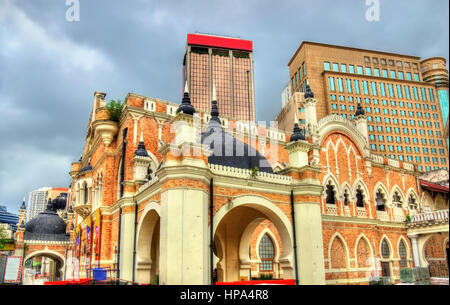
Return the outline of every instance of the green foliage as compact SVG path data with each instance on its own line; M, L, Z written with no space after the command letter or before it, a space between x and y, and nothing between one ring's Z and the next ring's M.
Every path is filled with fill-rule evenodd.
M271 273L260 273L258 279L261 280L272 280L273 278L273 274Z
M411 222L411 218L409 214L407 215L406 216L406 220L407 222Z
M3 226L0 226L0 248L1 250L4 246L6 239L6 234L4 229Z
M256 177L257 174L259 170L260 169L256 166L252 168L251 171L251 175L252 177Z
M110 101L106 106L111 120L117 122L119 122L122 115L123 107L124 107L124 103L121 102L121 100L110 100Z

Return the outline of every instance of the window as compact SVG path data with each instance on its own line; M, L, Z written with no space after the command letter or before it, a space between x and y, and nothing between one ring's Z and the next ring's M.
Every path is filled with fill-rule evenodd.
M385 207L386 201L383 195L379 189L378 192L377 191L375 200L376 204L376 207L378 211L385 211L386 209L386 205Z
M375 82L371 82L371 87L372 95L376 96L377 94L376 84Z
M364 197L360 186L358 186L358 189L356 191L356 206L360 208L363 208L364 206Z
M433 91L430 87L428 90L428 92L429 98L431 102L434 102L434 96Z
M338 72L339 72L339 64L337 63L333 63L333 71Z
M350 79L346 79L346 85L347 91L348 93L352 93L352 88L351 81Z
M335 86L334 77L329 77L329 85L330 91L335 91Z
M368 95L369 94L368 89L368 85L367 81L362 81L363 87L363 91L365 95Z
M406 248L405 244L403 240L401 240L399 246L399 254L400 260L399 265L400 263L400 268L406 268L408 267L407 260L407 255Z
M404 79L404 73L400 71L398 73L398 78L402 80Z
M381 59L381 63L382 65L386 65L386 59L382 58Z
M402 208L402 203L399 193L396 191L395 191L392 198L392 202L396 207L401 208Z
M409 195L411 196L408 199L408 206L410 210L417 210L417 204L415 198L414 199L413 195Z
M328 183L326 187L326 193L327 195L326 200L326 204L334 204L336 203L335 196L334 186L330 183L332 182L328 182Z
M397 67L402 68L403 66L402 65L402 61L397 61Z
M386 69L382 69L382 77L387 78L388 77L388 73Z
M385 85L384 83L380 83L380 90L381 96L384 96L385 98L386 94L385 89Z
M418 92L417 87L411 87L413 88L413 92L414 100L419 100L418 96Z
M425 88L420 88L421 92L421 95L422 101L427 101L426 93Z
M407 72L406 75L406 79L411 81L412 79L412 74L409 72Z
M390 78L391 78L395 79L396 77L396 71L394 70L390 70Z
M394 94L393 90L393 86L392 84L388 84L388 87L389 97L395 97Z
M355 73L354 66L355 65L349 65L349 73L355 74L353 73Z
M265 234L261 239L259 246L259 255L261 259L260 270L261 271L273 271L273 266L275 254L274 247L272 240L268 235L269 234Z
M328 62L324 62L324 70L326 71L330 71L330 63Z
M410 93L409 86L404 86L405 93L405 97L406 99L410 99L411 97L410 98Z
M347 191L348 190L345 190L344 195L344 205L347 206L349 205L349 195Z
M358 82L358 80L354 80L354 85L356 94L360 94L359 80Z
M379 77L380 76L380 72L379 68L374 68L374 72L373 70L374 74L374 76Z
M420 81L419 74L418 73L414 73L414 80L418 82Z
M363 75L363 67L361 66L357 66L357 74Z
M370 57L366 56L365 55L364 59L367 64L370 64Z
M388 258L390 257L390 253L389 246L386 241L386 239L383 239L382 243L381 241L381 256L384 258Z
M397 91L397 96L398 98L402 98L402 94L401 85L396 85Z
M343 92L344 91L343 87L343 83L342 78L337 78L338 88L339 92Z
M341 64L341 72L346 73L347 73L347 66L345 64Z
M378 58L374 57L372 59L373 64L378 64Z
M388 60L389 67L390 66L394 66L394 60Z
M371 68L370 67L366 67L365 70L365 74L369 76L373 75L372 74Z

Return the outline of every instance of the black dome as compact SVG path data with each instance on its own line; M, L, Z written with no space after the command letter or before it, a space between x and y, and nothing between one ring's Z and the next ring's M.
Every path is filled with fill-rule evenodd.
M53 211L60 210L64 210L66 207L67 197L67 193L60 193L52 202L52 209Z
M355 115L356 116L364 115L365 113L365 112L363 108L360 103L358 103L357 108Z
M265 157L260 154L257 150L245 143L237 139L233 136L222 129L218 116L220 114L218 113L216 101L213 101L212 106L211 119L207 128L206 131L201 134L201 141L203 145L208 145L212 152L212 155L208 157L208 163L232 167L246 169L252 169L256 166L262 172L273 173L272 167Z
M51 210L48 205L46 210L27 222L25 232L24 239L29 240L38 240L61 241L68 240L70 236L66 234L66 227L67 225L64 220L59 217L57 213Z
M295 123L294 126L293 133L290 138L290 142L300 140L305 140L305 137L298 125L298 123Z

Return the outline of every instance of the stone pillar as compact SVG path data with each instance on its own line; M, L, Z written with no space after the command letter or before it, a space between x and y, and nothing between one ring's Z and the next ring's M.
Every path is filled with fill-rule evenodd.
M407 236L410 238L412 246L413 255L414 265L415 267L419 267L421 266L420 261L420 257L418 243L418 235L410 235L412 236Z
M325 285L325 274L323 252L322 220L320 208L320 198L323 187L317 182L317 183L300 186L294 190L294 201L295 223L297 251L297 269L300 285Z
M207 182L208 180L203 177L190 175L190 179L202 179L207 180L202 182L197 180L198 185L203 187L196 189L192 187L181 187L181 181L177 181L175 175L179 175L187 170L182 167L177 168L164 168L158 172L158 177L163 181L161 199L160 242L160 284L165 285L204 285L209 284L210 280L209 248L208 209L208 195L203 189L208 187ZM176 187L170 188L172 184L180 185Z
M302 140L299 140L295 141L289 142L286 146L287 151L288 149L290 167L301 167L305 166L309 164L308 157L308 153L311 147L311 144L306 141Z
M130 201L129 202L125 202L120 206L122 206L120 246L120 279L132 282L133 260L134 243L135 223L135 206L134 202Z
M367 120L365 115L360 115L355 117L355 122L357 130L363 135L367 142L368 144L369 142L368 131L367 124Z

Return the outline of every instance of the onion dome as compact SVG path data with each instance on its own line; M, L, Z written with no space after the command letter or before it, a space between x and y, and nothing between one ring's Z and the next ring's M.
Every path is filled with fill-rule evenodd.
M181 104L177 110L177 112L182 112L189 115L193 115L196 111L194 107L191 105L189 93L187 86L187 83L186 83L184 95L183 99Z
M298 123L295 123L293 131L293 133L290 138L290 142L300 140L305 140L305 137L298 125Z
M80 173L86 171L92 170L93 168L90 163L90 161L87 166L83 167L80 171Z
M25 227L24 240L34 240L57 241L65 241L69 240L69 235L66 234L66 228L67 224L53 209L51 199L49 199L46 210L39 214L29 221L27 223Z
M310 98L314 98L314 94L311 89L309 85L310 84L306 84L306 91L304 95L305 99Z
M232 135L225 131L220 124L219 113L217 106L217 101L212 101L211 112L211 119L207 128L201 135L201 143L208 146L212 153L208 158L208 163L237 168L248 169L250 170L256 167L262 172L273 173L272 167L266 158L262 155L253 147L237 139Z
M145 145L143 141L143 135L141 132L140 142L139 142L137 150L135 151L135 155L137 156L148 157L148 153L147 153Z
M54 211L59 210L63 210L66 208L67 198L67 193L60 193L52 202L52 210Z
M362 115L366 114L365 113L364 109L363 108L360 103L358 103L357 108L355 115L355 117Z

